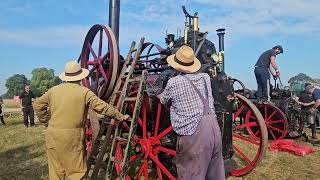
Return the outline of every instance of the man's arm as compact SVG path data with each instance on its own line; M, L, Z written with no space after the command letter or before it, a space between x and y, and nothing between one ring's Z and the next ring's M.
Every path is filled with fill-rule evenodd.
M307 103L306 103L299 101L299 97L294 97L293 100L297 103L303 106L310 106L316 103L314 102L316 101L314 101Z
M49 91L44 94L44 95L39 98L33 103L33 107L34 111L38 118L40 122L45 123L49 121L51 117L51 114L49 110L49 97L50 91Z
M276 76L280 76L280 72L278 67L276 63L276 56L271 56L270 60L271 58L271 63L270 63L274 70L275 70L276 74Z
M320 105L320 99L317 99L314 104L312 108L311 107L310 112L312 112L316 111L316 110Z
M119 112L118 110L102 100L98 97L91 91L89 90L86 95L86 104L92 109L99 114L101 114L109 117L114 118L121 121L128 119L129 117L128 115L124 115Z
M157 96L160 100L160 101L162 104L166 104L170 101L171 97L171 92L172 94L171 89L171 82L170 80L172 79L170 79L167 84L163 92Z

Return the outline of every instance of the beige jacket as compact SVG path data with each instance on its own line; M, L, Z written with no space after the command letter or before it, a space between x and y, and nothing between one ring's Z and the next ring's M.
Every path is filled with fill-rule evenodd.
M64 83L50 89L42 96L35 101L33 105L35 113L38 117L40 122L49 122L49 126L58 129L65 129L80 128L84 127L84 120L87 116L88 108L92 109L96 112L103 115L118 119L124 117L119 111L102 100L95 95L91 90L76 83Z

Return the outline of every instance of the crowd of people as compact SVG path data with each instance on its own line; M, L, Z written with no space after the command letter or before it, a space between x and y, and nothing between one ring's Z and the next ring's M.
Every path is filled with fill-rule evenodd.
M177 135L176 154L176 163L178 179L214 179L221 180L225 179L225 172L222 154L222 141L220 129L217 120L209 75L205 73L197 73L201 66L200 62L195 56L192 48L183 45L177 52L166 59L169 66L179 72L178 75L169 79L162 92L159 92L157 96L162 104L170 106L170 118L173 129ZM23 93L20 96L20 104L23 114L23 120L24 124L27 128L35 125L34 118L34 111L40 122L48 124L45 136L50 179L62 179L79 180L84 176L87 169L86 161L84 140L85 136L84 127L84 120L88 113L88 109L92 109L97 113L122 121L129 119L129 115L122 114L118 110L99 98L88 88L81 86L81 80L85 78L89 75L89 71L80 67L78 63L74 61L66 63L64 72L58 77L65 82L50 89L43 95L36 100L29 86L25 86ZM270 100L269 92L270 68L275 70L274 76L280 76L280 72L276 62L276 56L284 51L281 46L276 46L261 54L255 66L254 72L258 86L257 96L259 103L268 103ZM310 84L306 84L305 89L306 95L294 99L300 104L308 108L309 115L313 115L317 110L320 104L320 89L315 88ZM4 125L3 114L0 101L0 120ZM312 125L312 138L316 138L314 127Z

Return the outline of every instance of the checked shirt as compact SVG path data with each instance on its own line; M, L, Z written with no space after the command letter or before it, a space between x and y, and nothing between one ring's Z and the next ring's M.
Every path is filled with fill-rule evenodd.
M178 135L191 135L195 132L198 125L202 117L203 111L204 106L200 98L190 83L181 75L179 75L170 79L169 80L164 91L160 95L160 100L162 104L171 104L170 109L170 118L173 129ZM214 101L212 94L211 84L209 75L204 73L200 73L196 74L190 74L182 75L191 80L205 98L209 98L209 105L211 109L215 116ZM205 86L207 86L208 91L208 95L205 94Z

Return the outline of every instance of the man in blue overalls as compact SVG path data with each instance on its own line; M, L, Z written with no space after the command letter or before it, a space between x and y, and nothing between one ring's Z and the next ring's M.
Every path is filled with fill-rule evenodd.
M257 98L259 102L263 101L270 101L270 79L269 68L272 66L276 73L274 76L280 76L280 72L278 67L276 63L276 56L281 53L283 53L283 49L282 46L278 45L269 50L268 50L261 54L258 60L255 65L255 69L254 71L256 79L258 85L257 94Z

